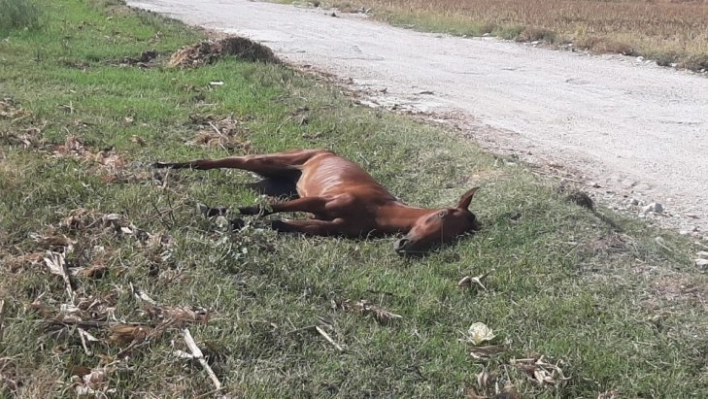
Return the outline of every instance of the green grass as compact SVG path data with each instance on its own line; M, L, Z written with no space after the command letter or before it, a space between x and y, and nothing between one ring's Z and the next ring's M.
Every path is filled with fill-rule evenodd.
M409 118L355 106L340 89L283 67L225 59L213 65L192 70L122 67L113 62L154 48L164 62L171 52L202 37L179 24L101 1L38 1L48 19L42 31L15 30L0 45L3 78L0 82L5 114L0 120L0 296L4 301L4 326L0 341L0 386L7 397L73 397L71 378L77 367L108 367L106 388L116 389L119 397L198 397L214 389L201 365L173 356L174 349L186 350L179 328L168 327L118 358L127 345L107 340L112 333L105 328L87 330L100 341L88 344L91 355L86 354L75 326L49 330L43 322L69 301L61 280L42 263L19 262L20 255L58 250L39 237L66 237L75 241L66 258L70 267L107 266L104 277L75 277L75 305L101 299L119 320L157 325L143 311L145 304L132 296L129 285L140 288L163 306L200 306L210 311L209 323L188 326L228 392L237 397L464 397L477 387L477 374L486 369L524 398L592 398L614 389L623 397L696 398L708 395L705 301L706 277L691 265L691 243L600 210L623 229L620 234L588 210L565 202L551 181L537 178L523 167L485 153L473 144ZM238 171L173 171L157 182L145 167L147 163L230 154L220 147L204 148L185 145L199 130L189 115L213 115L215 122L233 113L255 154L299 147L329 147L363 164L376 177L407 202L431 207L451 204L474 183L483 187L471 206L484 225L484 231L419 260L397 258L390 239L354 240L284 236L250 227L240 234L230 234L198 214L195 202L231 206L259 202L258 195L237 186L252 177ZM543 354L571 379L558 388L534 386L511 364L511 359ZM496 332L495 344L508 344L508 350L484 362L471 358L472 345L461 341L472 322L484 322ZM111 146L124 163L113 170L90 160L53 156L69 134L77 135L92 154ZM331 302L366 299L403 317L385 325L356 313L332 309ZM126 233L101 223L70 229L60 225L75 209L86 209L90 220L115 212L133 229ZM463 276L489 273L484 289L461 290L456 284ZM340 352L309 326L321 325L345 351ZM142 232L170 238L157 246ZM35 141L27 149L21 142L23 135ZM36 309L40 303L50 309L44 313ZM301 124L303 111L310 123Z

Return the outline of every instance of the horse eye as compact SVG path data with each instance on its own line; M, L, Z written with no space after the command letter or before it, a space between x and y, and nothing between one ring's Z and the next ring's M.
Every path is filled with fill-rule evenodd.
M439 212L437 216L441 219L448 215L449 212L447 210L443 210Z

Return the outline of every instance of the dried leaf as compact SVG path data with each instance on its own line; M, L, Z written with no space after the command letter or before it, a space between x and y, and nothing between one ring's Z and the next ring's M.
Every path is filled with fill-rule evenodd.
M83 329L82 328L78 328L77 330L79 334L81 342L85 352L88 356L92 356L92 352L89 350L87 342L98 342L99 340L93 336Z
M485 370L477 374L476 377L478 386L484 391L488 391L491 387L492 388L496 380L496 376L493 374Z
M44 259L45 264L49 269L51 273L59 276L63 279L65 286L69 298L73 298L73 290L70 279L67 272L64 254L55 252L48 251Z
M8 391L11 393L17 390L20 385L20 381L18 375L17 368L13 361L13 359L8 357L0 358L0 396Z
M4 264L7 269L11 272L15 272L24 267L30 265L36 265L43 262L44 257L44 253L36 252L37 253L32 253L20 255L21 256L8 257L4 259Z
M395 314L381 307L377 306L366 300L362 300L352 303L348 300L334 305L346 311L353 310L365 316L371 315L380 323L384 324L397 319L401 319L402 315Z
M92 278L101 278L105 275L108 270L108 266L102 263L99 263L86 267L77 268L72 270L72 275L83 279Z
M614 390L609 390L598 394L597 399L617 399L620 397L618 391Z
M475 345L478 345L483 342L492 340L496 336L493 334L493 330L483 323L479 322L475 322L469 327L468 332L467 340Z
M529 380L534 382L540 387L554 387L564 385L564 383L571 378L564 376L563 371L559 366L560 362L553 364L545 362L543 355L539 358L519 359L512 359L509 363L515 366L524 373Z
M63 235L34 235L32 238L36 241L41 248L48 249L62 249L65 247L72 247L76 242Z
M108 337L108 341L114 343L129 344L135 342L140 343L146 339L151 331L151 329L145 326L119 324L109 327L112 334Z
M508 348L504 345L489 345L491 346L474 347L470 354L473 358L478 359L487 359L494 355L498 354L506 350Z
M11 98L3 98L0 102L0 118L4 118L13 119L29 115L29 112L25 110L20 106Z
M95 161L106 168L115 170L122 169L126 166L126 162L118 155L117 155L113 149L108 150L99 152L94 158Z
M172 352L175 357L186 359L193 359L196 357L195 356L187 352L180 350L176 350Z
M131 283L130 286L131 291L135 297L146 302L147 302L152 305L157 305L157 302L148 295L142 290L140 288L136 287Z
M195 310L184 307L154 306L146 306L145 310L152 319L163 321L174 321L177 326L183 326L189 323L207 323L210 315L208 311L200 308Z
M137 144L141 146L145 146L146 144L146 142L140 137L136 135L133 135L131 138L131 142Z
M116 393L116 389L108 389L108 385L107 370L104 368L96 368L88 370L86 367L75 367L74 370L75 374L71 377L72 383L72 387L78 396L85 396L89 395L96 396L100 394Z
M85 152L85 148L83 142L75 135L69 134L65 139L65 143L62 145L56 146L54 150L54 155L59 157L70 156L81 157Z
M79 230L86 227L89 223L88 222L90 215L89 211L83 208L79 208L71 211L68 216L61 221L59 226L66 228L70 230Z
M51 273L60 276L63 278L67 275L66 274L65 259L63 254L54 252L48 252L44 258L45 265L48 267Z
M160 251L166 247L171 247L172 243L171 237L163 232L152 234L148 233L148 238L145 245L148 249L152 251Z

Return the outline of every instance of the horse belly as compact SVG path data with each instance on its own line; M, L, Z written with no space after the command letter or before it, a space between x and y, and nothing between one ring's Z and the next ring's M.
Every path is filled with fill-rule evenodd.
M338 158L324 158L313 164L306 163L302 170L302 174L296 186L298 193L301 197L312 197L316 196L325 197L335 196L347 192L347 187L352 185L354 182L347 178L350 174L351 166L346 162L340 162Z

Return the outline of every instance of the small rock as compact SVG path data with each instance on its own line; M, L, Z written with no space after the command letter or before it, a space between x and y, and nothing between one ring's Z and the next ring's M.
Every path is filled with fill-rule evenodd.
M689 218L695 219L699 219L699 216L695 214L690 213L685 215L685 216Z
M708 259L708 251L698 251L696 255L700 258Z
M593 188L600 188L601 186L596 182L592 182L588 183L588 187L589 186Z
M630 203L631 203L632 206L638 206L640 203L640 201L635 198L633 198Z
M664 209L662 204L657 202L653 202L643 208L643 213L647 213L651 212L656 213L658 214L663 213Z
M695 260L695 265L699 267L704 267L708 266L708 259L700 259L700 258Z
M631 188L636 185L636 182L630 179L626 179L621 182L622 187L627 188Z
M636 58L637 63L638 62L642 62L644 61L644 57L640 56Z
M680 229L679 234L683 236L689 235L689 231L685 230L681 230Z

